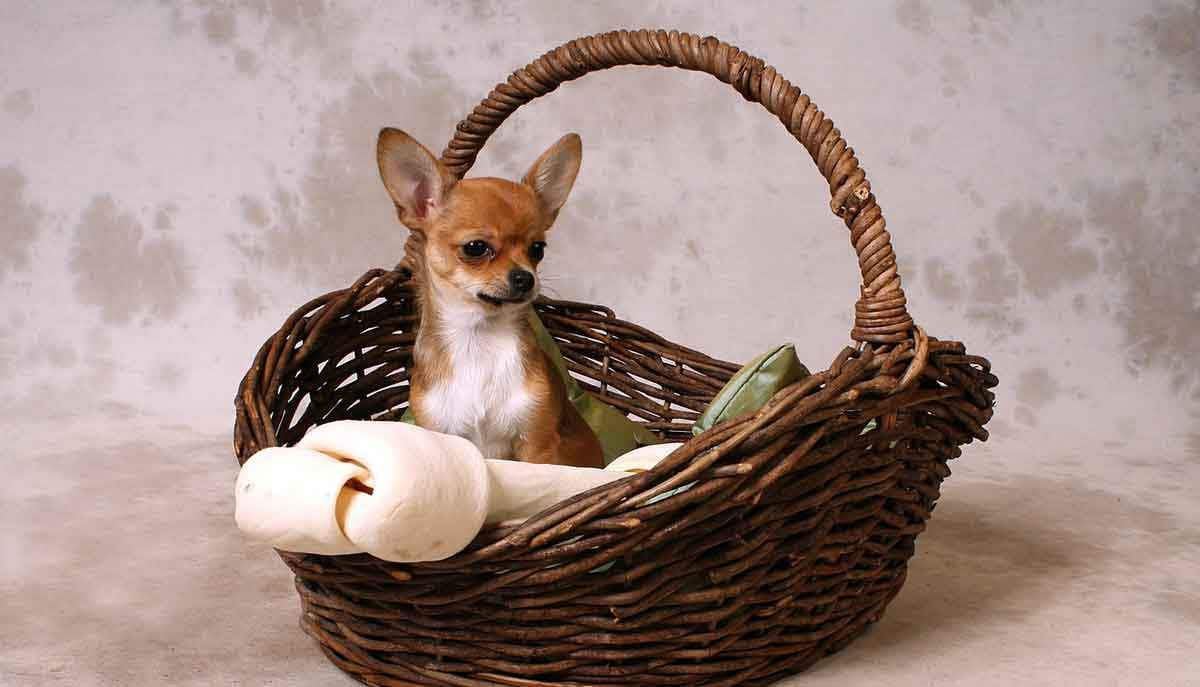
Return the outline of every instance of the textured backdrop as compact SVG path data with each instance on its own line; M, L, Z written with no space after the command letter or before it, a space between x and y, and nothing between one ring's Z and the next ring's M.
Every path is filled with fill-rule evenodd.
M507 72L569 38L614 28L662 26L722 37L775 66L830 114L867 168L892 231L912 314L928 332L991 358L1001 381L991 443L966 448L910 584L882 626L903 634L905 609L949 604L1021 584L1073 590L1072 602L1047 618L1045 595L1010 598L980 612L1029 612L1007 620L1015 638L1030 624L1067 635L1071 669L1111 671L1121 648L1171 669L1184 647L1158 636L1168 622L1200 623L1199 564L1195 488L1200 480L1200 237L1195 220L1200 154L1200 4L1168 2L1026 3L1007 0L769 3L379 2L326 5L318 1L3 2L0 17L0 426L22 450L6 460L25 478L0 487L18 515L0 534L2 601L32 625L0 628L0 674L47 676L60 656L58 675L101 675L99 684L167 674L175 682L262 684L259 653L218 679L191 634L168 641L188 667L161 657L161 645L119 670L59 636L157 608L161 637L180 615L215 606L238 575L275 604L253 612L287 640L278 651L325 671L297 633L284 567L230 532L228 489L235 467L229 448L234 389L260 343L302 302L400 258L405 235L376 176L372 147L379 127L398 126L439 151L457 122ZM775 119L708 75L627 67L586 77L520 110L487 145L473 173L514 177L563 132L578 131L584 140L584 169L553 233L545 267L552 296L606 303L623 316L718 357L743 360L790 340L810 367L823 368L847 341L858 281L852 251L812 162ZM148 575L139 592L98 599L76 581L88 564L102 580ZM919 583L920 565L987 578L958 588ZM1109 645L1096 634L1098 613L1135 638ZM817 672L842 684L869 652ZM228 634L208 641L238 642L245 616L220 612ZM190 561L159 588L148 582L182 556ZM186 612L158 597L191 594ZM48 598L80 615L47 615ZM1037 672L1037 659L1005 659ZM175 535L195 542L181 555Z

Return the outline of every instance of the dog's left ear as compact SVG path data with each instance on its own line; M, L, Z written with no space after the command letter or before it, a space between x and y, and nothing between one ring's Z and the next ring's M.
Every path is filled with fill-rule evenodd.
M582 159L582 148L581 139L578 134L570 133L561 138L537 159L521 181L533 188L543 209L554 218L565 203L574 183L580 168Z
M385 187L399 211L401 222L414 231L423 231L428 223L443 207L448 193L455 179L433 154L406 133L397 129L386 128L380 131L377 146L377 160L381 177Z

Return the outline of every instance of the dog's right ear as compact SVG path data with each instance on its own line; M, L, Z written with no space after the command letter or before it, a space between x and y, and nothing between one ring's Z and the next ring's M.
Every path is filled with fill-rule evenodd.
M423 229L427 224L444 206L446 196L454 182L452 175L445 168L428 150L405 132L391 128L385 128L380 131L377 147L377 161L382 181L398 210L401 222L411 229Z

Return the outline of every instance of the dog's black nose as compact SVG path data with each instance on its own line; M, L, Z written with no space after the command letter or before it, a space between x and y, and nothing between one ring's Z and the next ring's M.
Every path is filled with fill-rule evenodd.
M535 281L534 275L529 271L522 269L515 269L510 272L508 279L511 286L514 291L521 294L527 293L533 288Z

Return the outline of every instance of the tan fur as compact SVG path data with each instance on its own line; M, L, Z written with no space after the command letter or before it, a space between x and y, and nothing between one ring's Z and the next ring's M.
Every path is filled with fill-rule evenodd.
M538 345L524 314L537 289L523 295L510 288L510 274L515 268L536 274L537 263L530 257L530 246L545 239L574 181L580 156L578 136L566 136L539 157L521 183L495 178L468 179L456 182L428 151L401 131L386 129L380 133L378 152L381 177L397 208L400 220L420 238L421 253L414 262L419 274L422 322L415 348L410 400L418 426L461 434L477 442L486 457L509 457L520 461L603 468L601 444L568 398L558 372ZM463 253L465 243L484 240L492 249L486 259L472 259ZM476 407L487 411L490 417L475 417L469 412ZM521 300L494 304L482 297ZM476 369L496 359L495 369ZM496 427L496 421L515 424Z

